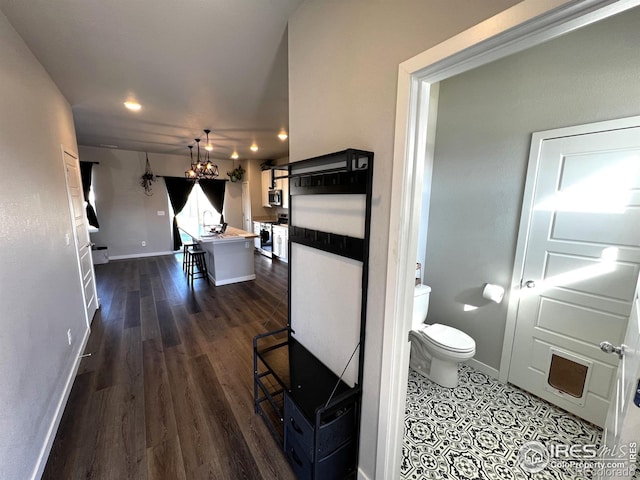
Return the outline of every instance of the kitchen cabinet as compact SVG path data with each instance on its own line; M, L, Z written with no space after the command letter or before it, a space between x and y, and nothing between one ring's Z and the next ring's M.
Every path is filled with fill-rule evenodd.
M259 250L261 246L260 232L260 228L261 222L253 221L253 233L258 236L254 239L254 245L255 249Z
M287 327L258 335L253 339L254 408L282 448L298 480L354 479L357 472L365 342L373 166L373 152L349 149L344 151L292 163L288 165L290 202L314 206L312 215L300 210L288 214L289 227L274 226L274 253L289 262L289 310ZM346 202L350 206L348 222L337 223L335 216L335 202Z
M275 180L275 188L282 191L282 202L281 207L287 209L289 208L289 178L281 178ZM280 176L284 176L288 174L287 170L279 170L277 169L273 171L275 177Z
M273 228L273 255L278 257L282 261L288 262L288 226L274 225Z
M272 169L262 170L261 173L262 197L262 206L265 207L271 208L269 201L269 195L268 197L269 190L271 190L273 185L272 182Z

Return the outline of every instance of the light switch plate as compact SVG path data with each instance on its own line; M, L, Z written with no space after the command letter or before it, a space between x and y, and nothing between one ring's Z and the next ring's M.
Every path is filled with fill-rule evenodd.
M165 211L157 211L157 216L165 216Z

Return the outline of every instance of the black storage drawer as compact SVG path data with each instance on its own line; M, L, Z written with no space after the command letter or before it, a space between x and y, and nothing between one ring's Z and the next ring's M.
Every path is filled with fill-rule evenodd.
M348 406L331 413L322 414L321 423L317 433L317 443L314 450L314 432L313 423L303 415L302 411L298 408L289 395L285 395L285 442L288 435L294 437L312 461L316 455L321 458L335 450L348 441L354 438L356 434L356 423L355 406L353 402Z
M352 440L343 445L339 448L323 458L319 457L315 462L306 455L307 451L305 447L301 446L296 437L285 433L285 453L294 472L298 480L341 480L354 477L356 468L356 464L355 457L356 453L355 449L356 441Z
M327 415L323 417L318 433L318 442L316 448L316 452L320 458L332 452L346 442L353 439L357 435L356 428L355 404L352 402L349 406L338 410L331 415Z
M311 460L305 453L305 449L297 442L295 437L287 436L286 429L285 427L285 442L284 447L287 458L298 480L313 479L313 464Z
M305 453L306 456L312 461L314 457L314 430L312 425L304 416L295 404L289 395L285 394L284 413L285 435L285 446L289 438L293 439Z
M348 478L355 478L356 463L355 458L356 454L355 447L356 443L355 440L344 445L340 448L329 455L319 460L315 466L315 474L314 479L319 480L342 480Z

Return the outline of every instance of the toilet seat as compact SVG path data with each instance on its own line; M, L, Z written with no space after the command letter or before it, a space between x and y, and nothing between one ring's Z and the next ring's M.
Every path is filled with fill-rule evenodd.
M425 325L419 329L424 335L423 337L435 346L450 352L463 353L468 353L475 350L475 342L472 337L461 331L448 326L436 323L431 325Z

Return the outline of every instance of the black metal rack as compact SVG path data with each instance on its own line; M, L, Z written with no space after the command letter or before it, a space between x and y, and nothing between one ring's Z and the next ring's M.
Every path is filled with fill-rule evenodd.
M273 435L283 448L296 475L303 479L351 478L356 476L364 357L371 208L373 169L373 153L354 149L346 150L293 163L286 166L286 175L273 178L289 178L290 211L289 222L289 249L295 243L343 257L362 262L362 283L360 307L359 349L357 383L351 388L291 335L295 332L291 314L291 297L292 259L289 263L289 325L284 328L256 336L254 340L254 410L262 416ZM293 209L294 197L304 195L333 195L365 195L364 238L359 238L296 226Z

